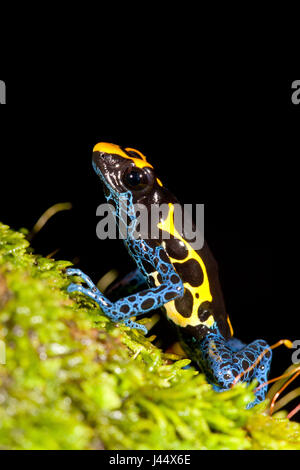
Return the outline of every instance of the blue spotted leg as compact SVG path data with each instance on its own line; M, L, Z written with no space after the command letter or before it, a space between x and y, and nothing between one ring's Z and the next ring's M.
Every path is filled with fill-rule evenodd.
M69 293L76 292L81 292L94 300L98 304L105 315L115 322L124 322L126 326L133 328L139 329L147 333L146 327L129 319L132 317L137 317L150 311L161 307L167 302L182 296L184 292L183 283L171 264L167 265L161 261L160 254L163 250L160 246L152 253L149 252L149 259L151 263L153 256L153 266L157 273L160 274L162 281L160 285L156 287L149 288L135 294L130 295L115 302L108 300L99 290L88 276L81 271L77 269L70 268L65 271L67 275L80 276L89 288L73 283L68 286L67 290Z
M258 383L258 387L267 382L271 364L272 356L272 352L268 344L263 340L257 340L249 345L246 345L234 337L226 341L216 326L209 332L205 338L201 340L191 337L190 339L184 338L183 347L193 361L197 363L205 374L209 382L212 384L215 391L220 392L230 389L235 382L235 378L241 378L241 381L250 384L255 378ZM246 407L250 408L264 400L268 387L266 385L255 392L256 399Z

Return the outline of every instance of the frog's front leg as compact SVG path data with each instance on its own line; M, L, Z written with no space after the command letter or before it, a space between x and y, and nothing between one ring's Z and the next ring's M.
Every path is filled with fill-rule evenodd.
M147 330L144 326L130 320L131 317L136 317L163 306L166 303L183 295L183 287L182 282L179 276L173 272L168 276L173 279L165 278L160 286L147 289L135 294L130 295L115 302L111 302L101 293L88 276L79 270L70 268L66 270L66 275L75 275L81 277L87 284L88 288L73 283L68 286L67 292L81 292L96 301L104 313L114 322L123 322L128 326L142 330L147 334Z

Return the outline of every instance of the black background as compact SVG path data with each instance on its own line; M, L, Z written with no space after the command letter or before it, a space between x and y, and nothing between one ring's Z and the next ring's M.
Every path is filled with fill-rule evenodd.
M300 339L297 275L297 244L293 242L293 234L297 231L299 179L298 175L300 107L291 103L291 80L267 77L243 75L210 77L180 77L175 73L163 78L159 73L128 73L127 69L80 77L71 74L66 78L47 74L12 78L1 76L7 85L7 106L1 106L0 173L0 220L16 229L23 227L31 228L43 212L56 202L72 201L73 210L55 215L32 242L36 252L46 255L59 248L56 259L76 260L78 266L96 281L111 268L119 268L122 272L129 271L133 265L119 240L99 241L96 236L96 208L104 199L100 183L91 166L92 147L99 141L107 141L139 149L147 156L165 185L184 203L205 203L205 237L219 263L221 280L227 308L237 337L246 342L261 338L272 344L282 338ZM272 376L279 375L291 363L291 352L283 349L275 351Z

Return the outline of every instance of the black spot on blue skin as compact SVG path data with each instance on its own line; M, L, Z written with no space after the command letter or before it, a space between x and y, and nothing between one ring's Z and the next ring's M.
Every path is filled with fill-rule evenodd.
M167 292L164 296L165 300L168 300L166 301L173 299L174 299L174 296L175 298L177 294L175 293L177 292Z
M173 264L176 271L181 278L184 283L189 283L192 287L196 287L200 286L203 282L204 277L202 269L199 263L194 259L189 259L188 261L181 263L175 263Z
M156 292L158 293L165 289L166 287L163 285L161 285L160 287L159 285L159 289L158 287Z
M170 280L173 284L177 284L181 281L180 280L175 274L173 274L170 279Z
M168 267L164 264L161 264L159 267L159 268L164 274L168 271Z
M250 361L253 362L254 362L255 358L254 355L250 352L246 352L245 354Z
M170 264L170 262L169 258L166 253L165 251L161 250L160 251L159 255L161 260L166 263Z
M183 317L188 318L191 316L193 308L193 297L190 291L186 288L184 292L183 298L179 298L175 300L175 305L176 309Z
M149 274L153 272L154 270L153 266L152 265L152 264L145 260L143 260L142 263L143 267L145 270L147 274Z
M141 304L142 309L145 310L149 309L150 308L154 305L154 301L155 302L153 298L150 298L146 300Z
M242 366L243 370L247 370L249 367L249 363L245 360L242 361Z
M126 305L123 305L120 307L120 311L123 313L128 313L130 309L128 305L124 304Z
M135 302L136 300L136 296L130 296L128 299L129 302Z
M226 354L222 354L222 359L227 359L225 360L229 359L230 359L230 358L229 354L225 353Z
M221 368L223 368L231 366L232 365L228 362L224 363L222 363ZM222 357L223 359L223 354Z

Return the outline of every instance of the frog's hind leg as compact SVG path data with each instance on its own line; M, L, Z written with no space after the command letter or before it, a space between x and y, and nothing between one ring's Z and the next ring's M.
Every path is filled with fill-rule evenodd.
M201 353L199 362L202 369L207 374L209 381L213 384L215 391L224 391L229 389L239 381L249 383L256 379L259 387L267 381L272 357L272 352L268 344L262 340L257 340L249 345L245 345L237 339L226 341L220 333L216 330L205 337L199 344ZM267 390L267 385L256 391L256 400L247 407L251 407L264 400Z
M267 381L269 371L272 357L271 350L266 342L262 340L257 340L248 346L237 338L233 337L227 341L227 344L233 353L241 353L233 355L233 363L238 359L240 360L244 370L237 376L236 381L238 381L237 378L243 381L249 382L255 378L259 383L261 385ZM267 391L267 385L261 394L256 393L259 401L263 400ZM264 351L266 354L266 358L264 358Z

